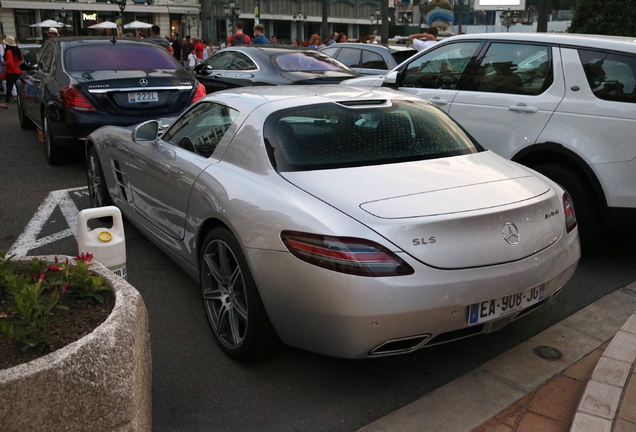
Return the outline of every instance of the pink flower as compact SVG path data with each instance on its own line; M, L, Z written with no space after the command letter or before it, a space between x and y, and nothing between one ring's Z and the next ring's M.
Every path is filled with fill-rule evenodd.
M53 272L57 272L62 270L61 268L56 266L50 265L49 267L49 271Z
M39 282L42 282L44 280L45 276L44 272L42 271L40 271L39 280Z
M63 287L62 292L62 293L66 292L71 286L71 282L69 282Z
M75 260L81 260L88 264L93 259L93 255L85 252L75 256Z

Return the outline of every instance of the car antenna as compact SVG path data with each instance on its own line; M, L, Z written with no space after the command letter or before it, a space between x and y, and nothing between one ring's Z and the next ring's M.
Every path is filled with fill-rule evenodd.
M113 35L112 39L110 41L114 46L117 41L114 35Z

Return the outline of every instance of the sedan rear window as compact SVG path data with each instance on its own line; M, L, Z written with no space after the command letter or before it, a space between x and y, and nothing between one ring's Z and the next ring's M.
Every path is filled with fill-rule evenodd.
M331 57L321 53L312 51L304 51L300 52L293 52L281 54L274 57L274 62L282 71L313 71L336 70L350 70L349 68L339 61Z
M350 102L323 104L284 110L270 116L265 123L266 146L273 166L280 172L313 170L373 165L438 158L478 152L480 148L465 131L442 111L425 103L406 101L378 101L362 101L366 106Z
M69 72L86 71L121 70L166 69L172 70L179 69L178 65L168 52L141 44L128 44L116 43L115 45L109 44L95 44L72 47L65 52L65 66Z

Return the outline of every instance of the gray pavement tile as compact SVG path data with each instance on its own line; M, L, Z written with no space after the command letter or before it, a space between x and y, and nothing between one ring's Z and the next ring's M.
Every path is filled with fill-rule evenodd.
M589 381L580 402L578 411L584 413L599 417L605 418L609 420L613 420L619 404L622 393L622 388L606 384L598 383L594 381Z
M591 380L600 383L608 384L620 387L624 386L631 372L632 364L604 356L601 356L591 376Z
M612 342L604 352L604 356L627 362L631 364L636 360L636 334L630 333L620 330L616 334L612 341Z
M585 414L580 414L575 417L570 429L570 432L611 432L612 428L612 422L609 420Z

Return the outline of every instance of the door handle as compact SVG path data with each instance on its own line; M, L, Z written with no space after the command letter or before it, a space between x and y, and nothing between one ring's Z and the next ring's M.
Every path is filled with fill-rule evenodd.
M513 111L522 112L535 113L539 110L535 107L528 107L526 104L522 103L517 105L511 106L509 106L509 110Z
M444 99L442 99L437 96L427 100L437 105L444 105L448 104L448 101Z
M211 76L213 77L212 78L218 79L222 77L222 75L220 74L215 74Z

